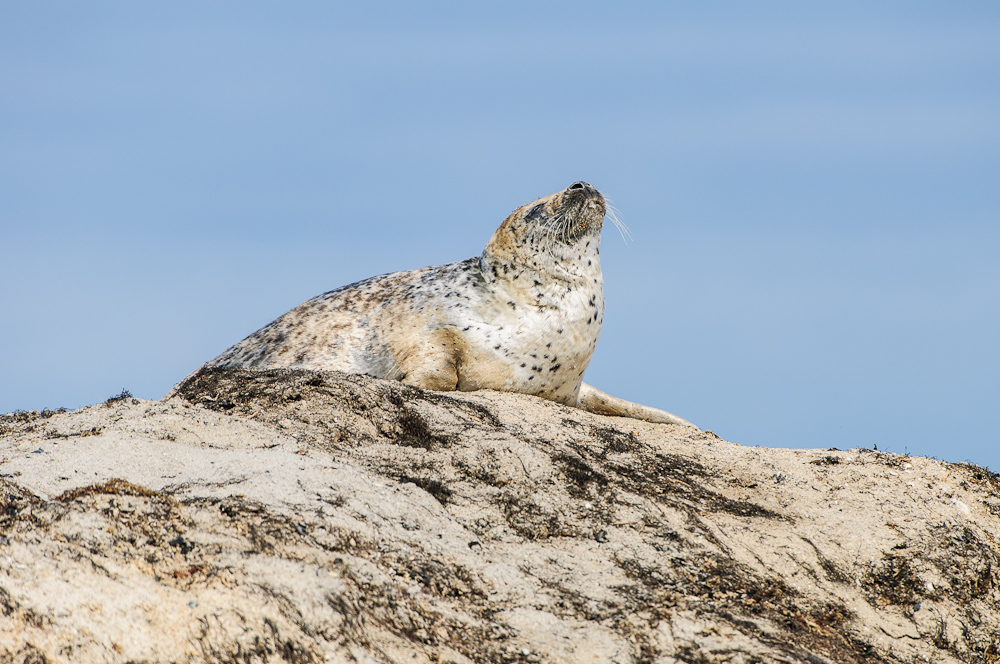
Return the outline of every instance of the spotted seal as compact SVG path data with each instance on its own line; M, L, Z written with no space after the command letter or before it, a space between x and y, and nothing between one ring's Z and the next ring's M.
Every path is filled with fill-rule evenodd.
M437 391L492 389L530 394L600 414L691 426L689 422L670 413L612 397L581 381L598 339L604 315L603 281L600 264L600 236L608 205L596 188L584 182L576 182L566 189L518 208L499 225L480 256L453 263L378 276L333 290L305 302L222 353L202 367L255 369L296 368L366 374Z

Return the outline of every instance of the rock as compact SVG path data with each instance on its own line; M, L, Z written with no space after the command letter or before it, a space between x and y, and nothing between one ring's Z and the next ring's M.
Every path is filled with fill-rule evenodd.
M148 661L159 662L993 662L1000 658L1000 478L979 467L863 450L785 450L742 447L689 428L597 416L525 395L492 392L439 394L362 376L305 371L217 371L196 375L165 403L123 397L73 412L14 413L0 419L0 662Z

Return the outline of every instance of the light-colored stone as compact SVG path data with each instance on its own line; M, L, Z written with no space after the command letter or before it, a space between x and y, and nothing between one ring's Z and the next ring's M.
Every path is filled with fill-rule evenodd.
M321 662L930 662L995 661L1000 649L1000 549L1000 479L978 467L869 451L778 450L742 447L688 427L604 417L518 393L429 393L395 382L331 372L208 372L164 404L125 398L67 413L22 413L0 417L0 662Z

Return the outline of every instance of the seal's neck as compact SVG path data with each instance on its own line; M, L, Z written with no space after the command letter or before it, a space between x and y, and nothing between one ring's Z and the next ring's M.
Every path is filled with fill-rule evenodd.
M513 285L530 284L537 280L548 281L602 283L600 260L600 231L587 233L571 243L565 243L546 236L544 232L522 231L520 238L507 236L502 226L493 236L481 255L480 266L487 281L493 283L507 281Z

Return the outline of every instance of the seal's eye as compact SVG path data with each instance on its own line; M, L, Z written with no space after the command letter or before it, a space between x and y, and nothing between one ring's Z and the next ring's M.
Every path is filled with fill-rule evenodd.
M543 204L540 203L535 205L529 210L525 216L526 219L532 219L538 216L542 213L543 209Z

